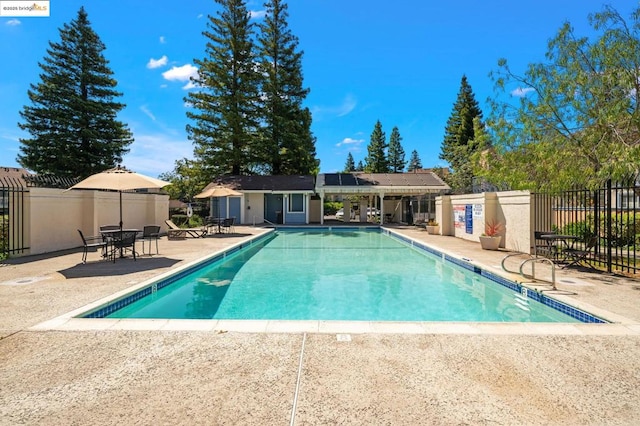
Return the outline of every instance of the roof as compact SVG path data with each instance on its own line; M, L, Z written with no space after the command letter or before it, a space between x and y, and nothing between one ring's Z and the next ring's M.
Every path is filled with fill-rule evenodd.
M26 187L27 183L23 176L27 176L30 175L29 171L23 168L7 167L0 167L0 186L11 187Z
M238 191L248 192L249 191L261 192L284 191L303 191L313 193L315 188L315 180L314 176L308 175L252 175L248 176L223 176L218 178L204 189L220 184Z
M316 187L316 192L333 193L365 193L370 192L390 194L414 194L445 191L451 188L433 172L422 172L420 173L344 173L322 174L318 175Z

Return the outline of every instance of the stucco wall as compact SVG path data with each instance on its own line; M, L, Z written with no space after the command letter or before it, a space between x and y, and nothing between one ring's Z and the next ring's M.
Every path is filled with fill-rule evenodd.
M499 213L498 220L505 224L504 246L511 250L526 253L532 253L532 230L533 210L531 206L531 196L529 192L525 191L508 191L496 193L497 204L499 207Z
M264 193L246 193L244 200L244 215L242 219L242 223L247 225L260 224L264 223Z
M479 236L484 233L486 224L493 222L499 222L502 226L502 239L500 247L519 252L531 253L532 247L532 224L533 210L531 204L531 194L527 191L506 191L504 192L441 196L436 198L436 220L440 223L441 235L450 235L467 240L479 242ZM472 233L467 233L466 218L467 206L470 206L472 218Z
M45 188L31 188L26 196L28 200L25 214L27 215L25 240L30 248L29 254L38 254L82 246L77 229L81 229L85 235L98 235L100 225L117 225L119 221L119 194L114 192L75 190L69 191ZM123 227L141 229L146 225L160 225L163 233L167 227L164 221L168 218L169 195L155 194L122 193L123 215Z

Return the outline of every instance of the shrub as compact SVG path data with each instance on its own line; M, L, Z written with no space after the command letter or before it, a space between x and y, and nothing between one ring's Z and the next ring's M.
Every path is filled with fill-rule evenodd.
M327 201L325 202L324 203L324 214L327 215L335 215L335 214L339 209L343 207L343 203L341 202L337 202Z

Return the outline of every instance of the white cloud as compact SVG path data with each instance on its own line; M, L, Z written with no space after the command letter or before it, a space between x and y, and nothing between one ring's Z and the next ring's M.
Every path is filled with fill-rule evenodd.
M198 68L190 64L187 64L180 67L173 67L169 70L162 73L162 75L166 80L173 81L185 81L188 83L182 87L185 90L187 90L195 87L195 84L191 80L192 77L197 80L198 78Z
M363 143L364 143L364 139L355 139L347 137L340 142L335 145L338 147L345 145L352 145L357 147Z
M165 44L166 42L165 36L161 36L159 37L159 41L161 44Z
M534 89L532 88L525 88L519 87L511 91L511 95L517 97L524 97L529 93L534 91Z
M357 101L353 95L347 94L341 104L336 106L316 106L312 108L312 112L314 116L314 120L318 116L333 116L342 117L347 115L354 110L357 105Z
M202 14L197 15L197 19L200 19L205 15L201 13Z
M356 108L357 102L354 97L350 94L348 94L345 98L342 104L339 108L338 113L337 115L340 117L344 116L348 114Z
M21 21L17 19L11 19L6 22L6 25L13 26L17 26L21 24Z
M184 90L188 90L196 87L196 86L193 81L190 80L186 85L181 88Z
M156 60L156 59L151 58L147 64L147 68L152 69L158 68L164 66L168 63L168 57L164 54L162 57Z
M162 173L172 171L174 168L176 160L184 158L192 158L193 154L193 150L191 142L186 138L172 132L164 132L160 134L140 134L134 131L135 142L130 146L130 152L124 156L124 162L131 170L151 176L157 176Z
M140 107L140 110L151 119L151 120L156 121L156 118L146 105L144 105Z
M266 14L266 10L254 11L253 10L249 12L250 18L251 19L260 19L264 18Z

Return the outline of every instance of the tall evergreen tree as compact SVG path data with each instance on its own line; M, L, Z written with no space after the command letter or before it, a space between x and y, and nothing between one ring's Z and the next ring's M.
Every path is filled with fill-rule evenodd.
M125 124L115 118L125 105L116 101L121 94L115 90L117 83L103 53L106 48L91 26L84 8L79 9L76 19L60 28L60 42L50 42L46 57L39 65L42 70L40 83L30 85L28 96L33 105L24 107L20 114L24 122L18 124L20 128L30 133L31 139L20 139L21 145L17 159L22 166L35 172L43 174L49 173L65 177L84 177L113 167L122 161L122 156L128 152L128 147L133 141L132 134Z
M354 172L356 169L354 159L351 153L349 151L347 158L344 169L344 172L347 173Z
M386 173L389 171L389 167L386 155L386 150L387 146L386 142L385 133L383 132L381 122L378 120L375 125L370 138L370 142L367 148L368 152L366 159L365 171L372 173Z
M396 125L392 130L389 141L388 154L389 171L392 173L403 173L406 163L405 158L405 153L403 148L401 144L402 139L400 135L399 130Z
M355 171L358 172L363 172L365 169L364 165L362 161L363 160L359 160L359 161L356 167Z
M439 158L448 162L453 170L452 175L465 166L469 161L474 152L468 147L469 141L473 141L475 136L474 129L474 118L478 118L480 128L485 127L482 123L482 112L465 75L463 75L458 95L445 129L445 134L440 153ZM454 190L458 189L449 183ZM456 182L455 178L452 182ZM459 182L464 180L456 180Z
M209 181L218 175L230 173L236 175L247 174L258 160L256 144L259 121L259 113L257 108L259 96L259 74L256 68L256 51L253 41L254 29L244 0L215 0L221 8L214 17L209 16L206 29L203 33L207 40L204 59L193 61L199 66L198 77L192 81L199 89L187 94L186 101L194 108L186 114L195 123L187 125L188 138L194 142L194 156L201 164L205 180Z
M309 89L303 87L302 62L303 52L298 51L298 39L293 35L288 27L288 7L284 0L270 0L265 4L266 16L264 22L259 26L261 31L258 37L259 53L264 80L262 86L262 113L264 124L261 130L262 136L259 152L270 173L277 175L310 174L315 172L319 164L316 159L315 140L310 129L311 125L311 115L308 109L302 106L304 100L309 93Z
M412 172L416 170L420 169L423 167L420 159L417 150L413 150L411 154L411 155L408 166L408 172Z

